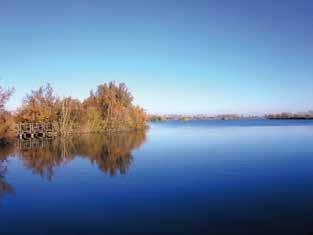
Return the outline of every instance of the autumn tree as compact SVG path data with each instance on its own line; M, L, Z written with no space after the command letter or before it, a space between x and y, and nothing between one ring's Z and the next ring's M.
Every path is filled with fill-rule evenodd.
M123 83L117 85L113 82L109 82L111 83L99 85L96 91L91 91L89 96L84 102L84 106L87 110L92 109L96 111L95 115L97 115L101 120L101 126L100 130L112 130L135 129L143 129L146 125L146 115L143 110L138 107L136 107L132 104L133 98L131 94L125 84Z
M37 90L33 90L30 94L25 97L22 107L17 110L15 118L16 122L53 122L57 128L57 131L64 136L80 132L97 132L123 130L140 129L145 129L147 118L142 108L132 105L133 97L124 83L116 85L113 81L111 83L99 85L95 91L91 91L89 97L82 102L76 99L69 97L61 99L54 94L52 87L48 83L45 87L41 87Z
M49 121L52 122L56 120L56 112L55 107L57 99L50 84L47 84L45 87L41 87L37 90L32 90L31 93L26 96L23 102L22 107L18 109L16 116L16 120L19 122L45 122Z
M65 136L71 134L79 129L83 121L83 117L85 114L81 103L78 99L74 99L70 97L67 97L62 99L58 99L55 106L56 116L56 120L58 128L59 133Z
M5 138L9 135L13 128L13 124L14 125L11 113L6 110L5 107L5 106L7 102L11 96L14 90L15 89L4 89L4 88L0 86L0 138L1 142L5 141Z

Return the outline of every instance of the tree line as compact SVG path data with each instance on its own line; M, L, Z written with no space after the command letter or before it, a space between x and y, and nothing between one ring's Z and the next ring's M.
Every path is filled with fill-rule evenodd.
M0 86L0 137L3 143L6 138L14 133L14 128L17 123L21 123L30 122L34 123L45 122L51 122L55 124L56 130L60 135L70 135L74 133L97 133L107 131L114 131L131 130L146 129L147 116L142 108L133 104L133 97L127 87L124 83L117 84L112 82L99 85L96 90L91 90L89 96L83 101L69 97L60 98L55 93L50 84L42 86L26 95L21 106L15 112L10 112L5 109L5 105L13 93L15 89L5 89Z
M275 114L269 114L265 115L265 118L268 119L279 119L283 120L285 119L306 120L312 120L313 118L313 112L311 111L303 113L287 113L287 112Z

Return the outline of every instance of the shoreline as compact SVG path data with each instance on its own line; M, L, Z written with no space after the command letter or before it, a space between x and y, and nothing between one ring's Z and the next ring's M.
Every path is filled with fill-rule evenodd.
M221 119L215 118L191 119L170 119L154 120L150 120L148 121L152 123L156 123L161 122L159 123L170 121L179 121L183 122L194 121L245 121L262 120L270 120L268 121L275 120L309 120L313 120L313 116L312 118L270 118L261 117L257 118L248 118L230 119Z

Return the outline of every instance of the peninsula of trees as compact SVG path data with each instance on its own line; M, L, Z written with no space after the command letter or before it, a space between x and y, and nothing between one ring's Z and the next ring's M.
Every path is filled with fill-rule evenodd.
M0 86L0 143L5 143L8 137L14 135L14 129L17 123L21 123L30 122L34 123L43 122L50 122L55 124L57 131L60 135L70 135L76 133L96 133L110 131L139 130L147 128L147 116L143 109L133 104L133 97L124 83L118 84L112 82L105 84L99 85L95 91L91 90L89 97L82 101L69 97L61 98L56 95L49 83L45 86L41 87L37 90L33 90L24 98L22 106L18 108L15 112L10 112L5 109L5 105L13 93L14 89L4 89Z

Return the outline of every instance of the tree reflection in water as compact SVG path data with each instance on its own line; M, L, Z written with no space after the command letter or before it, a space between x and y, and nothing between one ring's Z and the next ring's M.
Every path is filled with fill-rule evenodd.
M100 170L107 174L113 176L118 173L125 174L129 168L133 160L132 151L142 145L146 138L145 132L141 131L137 132L117 133L107 135L93 134L87 135L83 135L66 139L59 138L55 139L36 139L19 142L19 146L16 150L15 155L19 157L27 168L32 170L32 172L50 180L53 178L54 169L67 163L77 157L87 158L93 164L97 164Z
M0 208L1 206L1 197L2 199L4 195L9 194L13 194L14 192L13 188L10 184L5 181L5 177L7 170L7 157L13 153L14 151L14 146L10 145L1 150L0 153Z
M25 167L31 170L34 174L38 174L42 177L51 180L55 169L69 162L77 157L88 159L92 164L96 164L101 171L112 176L116 175L117 173L126 174L133 160L132 151L140 146L145 142L146 136L145 131L135 131L137 132L114 133L109 135L91 134L78 136L67 139L58 138L54 139L36 139L19 141L17 144L5 146L0 149L0 207L1 205L1 200L5 194L14 194L13 186L6 182L5 176L7 172L8 162L8 157L18 157L23 163Z

